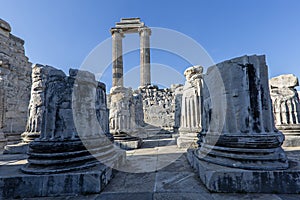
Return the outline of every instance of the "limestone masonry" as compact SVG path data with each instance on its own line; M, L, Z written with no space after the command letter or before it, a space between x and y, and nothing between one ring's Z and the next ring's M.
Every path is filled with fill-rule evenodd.
M24 132L24 128L26 125L30 95L31 81L31 64L25 55L24 46L24 41L21 39L11 34L11 28L9 24L0 18L0 96L0 148L2 149L5 144L9 144L18 143L21 139L20 135Z

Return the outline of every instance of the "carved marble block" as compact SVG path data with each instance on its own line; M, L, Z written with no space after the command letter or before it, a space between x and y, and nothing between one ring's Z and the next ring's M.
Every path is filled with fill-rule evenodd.
M108 124L105 91L105 85L96 81L94 75L88 72L70 69L70 76L66 76L63 71L53 68L48 68L48 78L46 84L35 88L39 88L41 93L39 96L44 96L41 103L43 106L43 111L41 115L33 114L30 126L30 130L36 130L36 125L35 120L40 117L39 123L40 137L30 143L28 163L22 169L23 173L38 174L42 174L57 173L88 168L102 164L113 165L114 160L118 156L113 145L108 132Z
M180 135L178 139L177 138L177 143L178 147L182 148L186 148L191 147L197 148L197 139L198 141L197 135L201 130L201 112L202 104L201 100L202 90L202 77L203 67L199 66L194 66L185 70L184 74L186 78L186 81L183 90L182 100L181 107L181 121L179 131Z
M291 74L287 74L285 75L281 75L273 78L269 80L270 86L270 92L273 105L273 111L275 120L275 124L277 128L285 134L285 140L282 146L300 146L300 106L298 93L295 87L299 85L297 77Z
M109 117L110 125L110 131L114 137L115 144L119 146L123 149L135 149L140 147L143 141L137 136L133 136L140 134L137 132L142 130L138 128L143 126L143 111L142 107L141 96L137 95L133 95L132 89L130 88L121 87L117 86L110 89L110 113Z
M28 115L26 129L25 127L25 132L21 134L22 141L18 144L6 145L4 152L6 154L27 153L29 143L33 141L40 136L42 121L42 117L44 113L45 109L45 104L44 106L45 98L45 89L48 84L49 78L49 72L55 70L52 66L44 66L39 64L35 64L32 69L32 79L31 94L28 109Z

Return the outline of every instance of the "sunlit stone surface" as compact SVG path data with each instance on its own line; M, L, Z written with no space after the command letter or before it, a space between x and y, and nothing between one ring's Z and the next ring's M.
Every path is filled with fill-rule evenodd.
M27 116L27 112L30 97L31 77L31 64L25 54L24 45L24 41L10 33L11 29L10 25L0 18L0 151L3 151L3 146L7 144L14 144L20 142L22 134L26 125Z
M201 130L201 120L202 104L201 100L202 90L202 77L203 67L199 66L194 66L185 70L184 74L186 78L186 81L183 90L181 109L181 121L179 130L180 136L177 140L177 145L182 148L195 147L199 146L197 144L198 137L197 139L198 132L199 134Z
M300 105L298 93L295 87L299 85L297 77L291 74L285 74L287 75L282 75L273 78L269 80L270 86L270 92L273 104L273 111L275 120L275 124L277 128L285 134L285 140L282 146L300 146Z

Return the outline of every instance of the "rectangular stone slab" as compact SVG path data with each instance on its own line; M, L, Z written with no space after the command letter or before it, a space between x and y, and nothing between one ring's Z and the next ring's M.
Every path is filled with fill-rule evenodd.
M209 191L213 192L232 193L281 193L300 194L300 170L299 161L290 161L290 168L286 170L267 171L259 170L246 170L235 168L226 167L214 164L201 160L194 154L194 150L189 149L187 154L189 162L192 166L197 172L201 180Z
M21 165L14 166L1 166L1 170L6 170L2 167L9 167L9 175L0 175L0 199L13 198L21 198L44 197L69 196L91 194L96 193L100 193L112 178L113 174L113 170L105 166L99 166L92 169L77 172L57 174L41 175L32 175L24 174L20 172Z

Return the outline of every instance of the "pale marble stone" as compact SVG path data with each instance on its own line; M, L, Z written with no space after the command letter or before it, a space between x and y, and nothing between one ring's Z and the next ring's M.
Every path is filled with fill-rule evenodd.
M160 89L156 86L149 86L145 87L141 87L135 92L142 95L143 100L144 120L146 124L145 128L146 132L152 132L157 135L160 132L168 132L166 133L174 132L174 130L178 129L179 124L175 125L176 112L175 111L179 109L181 103L177 102L176 104L176 92L175 92L177 88L181 87L181 85L173 85L173 87L169 88ZM177 96L178 98L182 97Z
M285 74L273 78L268 82L270 82L270 86L274 88L293 88L297 86L299 86L298 78L295 75L291 74Z
M119 87L112 87L110 91L110 112L109 117L110 131L114 136L115 144L119 146L124 149L135 149L140 147L143 141L137 136L136 138L134 135L142 134L142 129L140 129L144 122L142 117L143 115L143 111L141 108L141 97L136 95L134 96L131 88Z
M198 138L196 137L201 130L201 120L202 104L201 100L202 92L202 77L203 67L199 66L194 66L185 70L184 74L186 78L186 81L183 90L181 109L181 124L179 130L180 136L177 140L178 147L183 148L187 148L192 147L196 148L198 146L197 143Z
M140 21L140 18L122 18L121 21L116 23L115 27L111 28L110 31L112 35L112 61L113 65L112 70L112 77L113 75L112 86L115 87L124 87L123 80L123 64L122 39L125 33L139 33L140 37L140 86L144 87L151 84L150 61L150 41L151 29L147 27L144 23Z
M275 123L277 128L285 134L285 141L283 146L300 146L300 105L298 93L295 87L299 85L297 77L291 74L287 74L285 75L281 75L277 77L270 79L270 89L271 97L273 104L273 110Z

